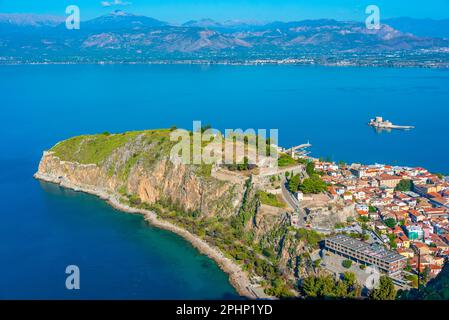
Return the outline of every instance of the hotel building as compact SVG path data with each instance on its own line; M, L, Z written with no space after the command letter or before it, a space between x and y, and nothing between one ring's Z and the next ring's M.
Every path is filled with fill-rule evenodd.
M395 252L387 250L381 246L376 244L369 244L356 239L354 239L348 236L339 234L326 239L325 240L325 248L329 251L337 254L346 258L365 265L378 267L377 268L381 271L391 275L398 273L406 266L407 258Z

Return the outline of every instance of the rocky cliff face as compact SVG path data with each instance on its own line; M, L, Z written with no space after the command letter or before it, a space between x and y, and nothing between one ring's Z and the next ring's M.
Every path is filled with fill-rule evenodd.
M121 144L100 159L93 159L98 163L81 163L93 156L82 149L94 142L105 146L113 140L112 136L100 136L86 137L69 147L74 151L69 156L65 148L74 141L67 140L57 145L49 152L45 152L39 165L38 174L43 175L55 182L61 182L82 188L95 189L104 193L119 196L131 196L140 201L151 205L161 200L175 204L187 211L209 216L213 215L224 216L236 215L240 207L244 189L243 185L215 179L198 166L175 163L171 161L168 153L162 153L155 157L156 150L163 150L162 146L151 139L144 141L151 134L141 133L128 138ZM100 149L96 147L91 153L98 153Z

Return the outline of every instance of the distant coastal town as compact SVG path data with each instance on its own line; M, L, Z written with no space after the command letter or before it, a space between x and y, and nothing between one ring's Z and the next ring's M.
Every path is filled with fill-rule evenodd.
M269 57L263 58L237 58L219 57L186 59L178 57L170 59L156 59L149 57L122 56L116 59L107 59L95 57L85 57L79 56L67 58L58 58L50 59L39 57L28 58L18 57L0 57L0 65L77 65L81 64L116 65L124 64L125 65L218 65L241 66L285 65L308 66L339 67L373 67L406 68L445 69L449 68L449 62L445 56L420 57L418 54L414 57L403 58L400 54L385 56L379 54L371 57L361 56L355 57L335 56L322 57L308 56Z

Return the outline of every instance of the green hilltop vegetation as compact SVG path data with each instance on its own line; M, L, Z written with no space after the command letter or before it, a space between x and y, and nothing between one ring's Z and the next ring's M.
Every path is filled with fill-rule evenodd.
M112 155L113 152L129 143L137 142L140 138L140 142L147 145L156 144L159 150L170 152L168 148L173 146L174 142L171 142L169 136L170 130L166 129L156 129L158 130L134 131L116 134L111 134L107 132L100 134L78 136L68 139L57 144L50 150L57 156L63 160L68 161L77 162L83 164L95 164L100 165L105 160Z
M296 165L301 164L305 165L307 164L307 160L301 159L302 158L296 160L292 158L289 154L285 153L281 153L279 156L278 161L278 166L281 167L287 167Z
M284 208L286 207L286 204L282 201L280 199L277 195L259 190L257 193L258 196L262 204L264 204L275 207Z
M70 138L55 145L50 151L54 152L56 156L65 161L77 162L83 164L93 164L100 165L116 150L129 144L136 144L144 147L153 146L157 146L158 152L160 156L168 156L171 149L177 142L170 140L170 133L177 128L173 127L169 129L160 129L136 131L132 131L114 134L106 132L100 134L82 135ZM235 142L237 134L231 137L223 138L222 142ZM245 146L245 150L251 144L251 140L246 135L243 139ZM201 146L203 149L208 145L210 141L202 141ZM210 126L201 128L202 134ZM273 152L268 145L267 153ZM259 137L255 135L254 140L257 143ZM267 139L267 143L270 144L270 139ZM191 137L193 132L190 132Z
M126 181L131 170L138 162L148 167L157 161L170 156L170 152L177 141L170 141L170 134L175 128L169 129L160 129L137 131L132 131L121 133L113 134L106 132L100 134L84 135L74 137L61 142L57 144L50 150L62 160L67 161L76 162L82 164L93 164L106 167L110 176L117 172L122 180ZM196 166L198 175L205 177L210 177L211 165L202 164ZM129 153L125 163L117 164L119 150L123 150L124 154ZM203 149L207 144L202 145Z

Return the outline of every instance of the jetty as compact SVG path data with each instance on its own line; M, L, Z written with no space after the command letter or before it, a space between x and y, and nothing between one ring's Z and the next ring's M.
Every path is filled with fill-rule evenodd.
M407 130L409 129L413 129L416 127L412 126L396 125L392 123L392 122L388 120L384 120L382 117L378 116L374 119L371 119L369 123L367 124L370 126L381 129L403 129Z
M296 155L301 156L307 155L309 153L305 150L313 145L310 144L310 142L309 142L296 146L294 146L288 149L284 150L282 150L289 154L294 158Z

